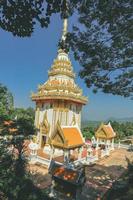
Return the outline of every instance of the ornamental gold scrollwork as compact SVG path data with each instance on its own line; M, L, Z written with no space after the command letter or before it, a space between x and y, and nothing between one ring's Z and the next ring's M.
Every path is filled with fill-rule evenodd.
M45 132L47 135L50 129L50 125L47 118L47 111L45 111L42 123L40 125L40 131L41 133Z
M55 92L50 92L50 93L48 92L47 94L43 94L41 95L37 93L38 94L32 94L31 98L33 99L31 100L41 100L46 99L50 97L51 98L52 96L53 100L55 97L55 99L59 97L61 99L66 99L70 100L68 99L72 100L70 99L74 100L73 99L77 100L82 103L82 102L85 103L86 103L88 99L87 98L87 97L79 95L78 97L76 94L69 94L68 92L68 94L64 92L58 92L58 94L56 90Z
M59 74L68 76L72 78L75 78L75 74L71 72L67 71L59 71L61 72L57 71L49 71L48 74L50 76L58 75Z
M76 118L74 112L73 115L71 125L72 126L76 125Z

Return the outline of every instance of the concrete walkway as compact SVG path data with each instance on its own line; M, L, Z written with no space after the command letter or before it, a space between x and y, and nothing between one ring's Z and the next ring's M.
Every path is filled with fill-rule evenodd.
M97 164L90 166L86 167L86 184L84 188L82 193L81 200L100 200L104 195L107 191L107 190L111 188L113 183L124 173L127 168L127 158L131 161L133 161L133 153L128 151L125 149L118 149L114 151L113 151L109 157L101 159L101 160L97 162Z

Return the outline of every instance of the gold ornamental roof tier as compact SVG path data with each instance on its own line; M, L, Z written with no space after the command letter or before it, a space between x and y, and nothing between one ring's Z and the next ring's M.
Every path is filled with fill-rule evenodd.
M76 83L70 80L59 80L55 78L56 79L49 80L45 83L43 85L39 85L38 88L39 93L42 93L48 91L46 92L53 91L66 91L70 93L70 92L75 93L81 95L82 95L82 89L81 89L75 84Z
M50 76L61 75L65 75L71 78L75 78L75 73L73 71L72 66L70 60L59 60L58 58L55 60L54 61L53 65L52 65L50 70L48 71L48 75Z
M82 89L79 88L75 82L75 73L73 72L73 68L70 60L68 55L69 53L67 50L66 36L67 32L67 19L64 19L63 30L63 32L56 59L54 60L53 64L48 72L48 76L49 76L48 80L43 84L38 86L38 91L37 93L33 93L31 97L33 101L40 102L44 102L48 100L64 100L71 101L85 105L87 103L87 99L82 93Z
M33 101L44 101L42 102L49 100L66 100L71 101L82 104L86 105L85 104L87 103L88 99L84 96L77 96L79 95L69 93L67 94L64 92L63 91L61 92L53 91L55 92L50 92L43 94L45 93L40 94L42 93L38 94L40 93L32 93L31 97Z
M72 149L79 148L84 145L84 139L80 130L77 126L61 126L59 122L57 122L56 128L54 133L51 137L49 143L53 146L60 149L70 149L68 150ZM76 137L76 141L75 139Z

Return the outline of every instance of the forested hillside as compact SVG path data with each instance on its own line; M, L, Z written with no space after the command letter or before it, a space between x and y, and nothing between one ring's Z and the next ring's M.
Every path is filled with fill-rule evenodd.
M129 136L133 136L133 122L127 121L123 122L111 121L110 122L114 130L117 134L117 138L115 139L123 139L128 137ZM90 121L87 123L86 121L83 125L82 123L82 132L85 138L87 139L91 139L91 137L95 135L95 131L96 131L102 122L98 121ZM106 122L108 121L104 122L105 124L109 122Z

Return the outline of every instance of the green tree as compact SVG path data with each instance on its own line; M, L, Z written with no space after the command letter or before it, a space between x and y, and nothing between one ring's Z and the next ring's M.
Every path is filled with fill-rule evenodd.
M133 122L125 122L119 123L121 122L112 121L111 124L117 135L117 139L122 139L128 136L129 136L133 135Z
M4 85L0 89L1 104L1 108L4 108L3 116L8 116L3 118L1 122L0 137L0 199L5 200L25 200L23 199L29 200L48 199L44 193L38 188L34 185L30 174L27 170L27 149L28 141L35 132L34 123L34 111L32 108L24 109L19 108L15 109L10 112L12 106L9 102L10 96L8 90Z
M87 87L92 87L95 93L99 90L105 93L111 93L115 95L120 95L126 97L133 97L133 60L132 56L133 50L133 19L132 15L133 11L133 1L129 0L128 1L120 0L115 1L99 0L87 0L83 5L78 8L79 26L75 26L73 32L70 36L71 44L75 57L79 62L82 66L80 73L80 77L84 79Z
M30 36L33 32L36 25L37 24L38 24L42 27L43 27L47 28L50 22L51 16L56 13L60 13L61 17L65 17L71 14L74 8L78 3L78 1L76 0L72 1L68 0L66 6L66 0L58 0L60 1L54 0L26 0L18 1L12 0L9 0L5 1L1 1L0 4L0 27L5 30L11 32L15 35L17 35L21 37Z
M22 118L34 119L35 112L33 108L30 107L26 109L22 108L14 108L14 110L12 114L12 117L15 118L20 118L24 117Z
M8 141L8 146L7 143L6 145L4 139L3 141L0 139L1 144L0 149L0 199L3 200L25 200L23 199L30 200L39 200L37 199L43 200L48 199L44 193L38 188L34 185L32 179L30 175L26 170L26 162L25 158L20 156L20 154L16 155L10 151L9 150L9 138ZM18 141L20 140L16 140L16 142Z
M95 137L95 127L89 126L88 127L84 127L82 130L83 137L86 139L91 139L94 135Z
M5 197L5 200L38 200L38 199L42 200L49 199L46 195L45 193L35 186L33 182L30 174L27 170L27 139L30 139L31 134L34 134L34 129L26 118L19 118L12 121L10 119L9 124L7 124L3 125L3 129L1 130L0 139L0 192L0 198L3 200Z
M20 148L17 143L22 144L22 142L23 138L14 136L12 137L8 137L8 140L4 140L6 139L0 137L0 199L3 200L39 200L37 199L44 200L49 200L49 198L45 193L45 192L35 186L33 182L32 178L30 174L27 170L26 168L27 166L27 162L25 156L23 156L23 150L18 153L17 152ZM13 144L13 150L10 149Z
M3 128L1 132L1 144L0 153L3 157L0 157L1 167L1 172L0 177L2 177L0 180L1 190L5 195L9 199L14 199L14 200L18 198L18 194L22 188L22 184L23 184L23 188L26 183L27 178L26 169L26 162L25 151L26 149L25 144L25 140L28 139L29 134L26 129L27 125L26 126L27 121L22 121L22 118L21 120L13 121L9 121L9 124L5 125L3 125Z
M13 96L6 86L5 86L0 83L0 125L3 121L4 120L9 118L9 117L8 115L12 112L14 104L13 100Z

